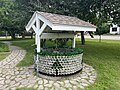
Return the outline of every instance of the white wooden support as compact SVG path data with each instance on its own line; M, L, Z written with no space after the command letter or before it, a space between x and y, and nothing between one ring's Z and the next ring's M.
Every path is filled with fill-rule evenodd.
M37 33L37 29L34 24L32 27L35 32L36 33Z
M35 34L35 43L37 46L37 34Z
M36 26L34 25L32 25L32 27L36 34L35 39L35 43L37 46L37 52L40 52L41 50L41 44L40 46L41 41L40 38L41 40L41 35L42 33L45 29L47 25L44 23L41 27L40 29L40 21L37 14L36 15L35 19L36 21Z
M40 20L38 19L38 15L36 13L36 26L39 31L40 28Z
M40 37L42 32L43 32L47 25L44 23L41 27L40 29L40 21L37 15L36 16L36 24L37 32L36 30L37 37L36 42L37 40L37 52L40 52L41 50L41 44L40 46L41 42L41 37Z
M28 23L26 27L26 30L29 31L30 29L34 24L36 20L35 21L36 13L37 12L35 12L32 17Z
M41 28L41 30L40 28L38 34L41 35L44 30L45 29L47 25L44 23Z
M41 42L40 38L41 40L40 36L42 32L43 32L47 25L44 23L41 28L42 29L37 30L38 37L37 38L37 52L40 52L41 50L41 46L40 43Z
M37 52L40 52L41 50L41 43L40 45L41 40L40 35L37 35Z
M75 35L73 39L73 43L72 47L75 48L76 41L76 37Z

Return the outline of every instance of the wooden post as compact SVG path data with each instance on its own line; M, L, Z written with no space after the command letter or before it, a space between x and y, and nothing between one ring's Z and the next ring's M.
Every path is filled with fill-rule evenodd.
M75 46L76 40L74 39L76 39L74 35L73 42L73 43L72 47L75 48Z
M84 35L84 31L81 31L81 44L84 45L85 45L85 40Z
M37 52L40 52L41 50L41 44L40 46L41 40L40 41L41 38L41 33L43 32L47 25L44 23L41 27L40 29L40 21L36 13L36 27L34 24L32 27L36 34L36 38L35 43L37 46Z
M40 39L40 35L37 35L37 52L40 52L41 50Z
M37 34L35 34L35 43L37 46Z
M37 43L37 52L40 52L41 47L40 42L41 44L39 31L40 29L40 19L39 21L38 17L36 13L36 23L37 33L36 31L37 37L36 41Z

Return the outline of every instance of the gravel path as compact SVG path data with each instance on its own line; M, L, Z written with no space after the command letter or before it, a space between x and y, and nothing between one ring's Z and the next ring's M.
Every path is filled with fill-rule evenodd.
M31 67L25 67L19 68L15 66L25 57L26 51L18 47L14 46L13 46L9 43L8 43L11 50L11 54L7 57L4 60L0 61L0 90L16 90L16 88L26 87L30 88L29 87L35 88L39 90L79 90L80 88L83 89L91 84L93 84L95 81L97 75L96 74L95 70L90 66L86 64L82 65L84 66L83 70L79 73L75 75L68 77L70 78L66 77L64 79L58 80L53 80L42 78L47 76L42 76L41 78L34 75L34 70L31 65ZM49 78L51 78L50 76Z

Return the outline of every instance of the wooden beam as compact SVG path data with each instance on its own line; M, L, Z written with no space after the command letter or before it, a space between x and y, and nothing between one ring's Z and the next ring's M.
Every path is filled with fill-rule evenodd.
M40 28L40 21L37 14L36 15L36 26L39 31Z
M42 29L37 30L39 31L38 34L39 35L41 35L44 30L45 29L47 25L44 23L41 28Z
M41 35L41 39L50 39L63 38L73 38L74 36L74 34L70 33L42 33Z
M72 47L75 48L76 41L76 37L75 35L73 39L73 43Z
M37 29L34 24L32 27L35 32L36 33L37 33Z
M34 24L36 20L35 21L36 13L34 13L32 17L28 23L26 27L26 30L29 31Z

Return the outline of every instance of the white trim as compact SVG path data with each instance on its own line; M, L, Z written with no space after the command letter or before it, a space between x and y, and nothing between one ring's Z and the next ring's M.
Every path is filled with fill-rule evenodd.
M52 28L52 30L56 30L67 31L96 31L96 28L88 27L75 26L63 25L54 24Z
M26 28L27 31L29 31L35 22L36 20L35 21L36 13L37 12L35 12L30 20L25 28Z
M35 34L35 43L37 46L37 34Z
M37 35L37 52L40 52L41 50L41 45L40 42L41 44L41 39L39 35Z
M45 29L47 25L44 23L41 28L41 29L38 30L38 35L41 35L44 30Z
M40 28L40 20L38 19L38 15L36 13L36 26L39 31Z

